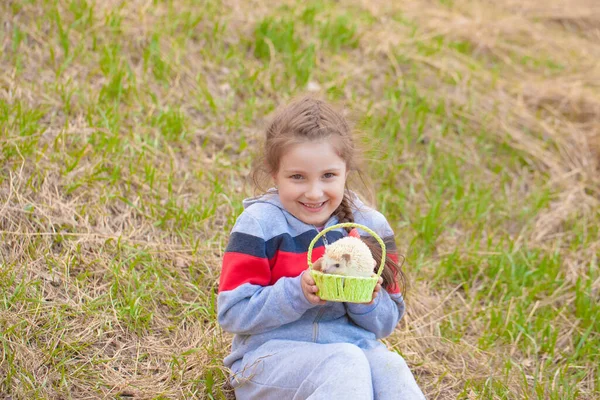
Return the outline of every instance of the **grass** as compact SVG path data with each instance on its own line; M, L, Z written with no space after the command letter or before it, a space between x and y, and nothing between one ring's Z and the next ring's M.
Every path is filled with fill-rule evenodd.
M407 294L408 314L386 344L404 356L429 399L592 399L600 396L600 269L600 140L599 35L598 8L588 1L484 4L465 0L398 2L311 1L304 3L237 2L33 0L0 4L0 329L0 397L19 399L42 398L232 398L222 363L232 339L216 323L216 295L221 257L243 198L254 193L246 180L264 121L277 105L310 89L346 107L356 127L364 133L378 207L393 224L413 289Z

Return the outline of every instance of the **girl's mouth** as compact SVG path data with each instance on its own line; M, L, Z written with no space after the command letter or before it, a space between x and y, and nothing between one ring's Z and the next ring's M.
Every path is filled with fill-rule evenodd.
M310 212L318 212L322 210L327 201L323 201L325 202L317 203L306 203L300 202L304 208L305 209Z

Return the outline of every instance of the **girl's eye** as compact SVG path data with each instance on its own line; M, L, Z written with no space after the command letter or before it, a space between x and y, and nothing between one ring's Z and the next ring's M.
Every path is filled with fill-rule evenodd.
M324 178L328 178L326 179L332 178L336 176L334 173L326 173L325 175L324 173Z
M295 175L291 175L290 178L296 180L302 179L302 175L298 174L293 174Z

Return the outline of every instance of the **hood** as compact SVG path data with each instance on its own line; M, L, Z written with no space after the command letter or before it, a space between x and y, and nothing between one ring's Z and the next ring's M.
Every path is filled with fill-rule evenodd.
M282 204L279 198L278 191L274 188L270 188L267 192L261 195L254 197L244 199L242 204L245 210L250 206L257 203L266 203L274 205L279 208L285 211L285 209Z
M256 203L266 203L271 204L277 207L286 212L288 212L281 203L277 189L271 187L267 192L259 196L248 198L243 200L243 205L244 209ZM353 191L349 191L350 197L355 209L362 209L365 205L360 199Z

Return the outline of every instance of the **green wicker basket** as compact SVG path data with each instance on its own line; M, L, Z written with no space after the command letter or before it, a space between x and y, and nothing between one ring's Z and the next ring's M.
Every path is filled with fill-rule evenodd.
M340 223L322 230L311 242L309 246L307 255L309 268L319 290L317 294L323 300L342 302L367 303L372 300L372 294L385 265L386 249L383 240L373 231L364 225L353 223ZM311 262L313 248L320 237L332 230L347 227L354 227L362 229L374 237L378 242L382 249L382 259L377 274L370 277L361 277L327 274L314 270L312 260Z

